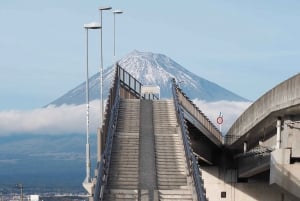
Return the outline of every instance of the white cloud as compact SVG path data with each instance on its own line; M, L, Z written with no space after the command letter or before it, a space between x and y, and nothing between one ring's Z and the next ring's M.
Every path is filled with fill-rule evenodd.
M46 108L41 108L28 111L0 111L0 135L4 136L5 135L29 133L32 134L60 134L77 133L86 134L86 104L81 105L65 105L58 107L50 106ZM229 101L207 102L196 99L193 101L206 116L218 127L216 120L220 112L222 112L224 119L222 127L223 134L227 131L240 114L252 103L250 102L235 102ZM92 101L90 104L90 133L96 133L99 126L99 109L100 105L99 101Z
M193 101L206 116L219 128L219 126L216 121L220 114L220 111L223 115L223 121L224 119L222 126L222 133L225 134L237 118L250 106L251 102L243 102L227 101L207 102L206 102L202 100L195 99Z
M28 111L17 111L13 110L9 111L0 111L0 135L8 135L17 133L44 134L56 134L79 133L86 133L86 105L84 104L82 105L64 105L59 107L49 106L46 108L41 108ZM96 133L99 125L100 115L99 116L100 105L99 101L92 101L90 104L90 133Z

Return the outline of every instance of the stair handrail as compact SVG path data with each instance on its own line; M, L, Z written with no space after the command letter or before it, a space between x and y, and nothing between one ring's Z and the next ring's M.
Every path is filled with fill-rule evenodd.
M94 196L94 201L103 201L104 191L107 183L107 179L109 171L110 160L114 134L115 133L118 114L118 112L120 101L120 80L118 75L119 73L119 68L117 64L116 66L115 79L114 78L113 86L111 87L106 106L106 111L110 112L106 112L105 119L103 127L103 132L106 133L105 147L103 152L101 156L101 160L99 164L98 165L98 175L95 187ZM109 114L109 118L107 118L108 113Z
M193 103L187 95L183 92L181 88L178 87L177 90L178 98L181 104L185 109L187 111L200 122L203 126L211 135L216 138L221 145L223 141L223 137L221 132L211 121L198 107L197 105Z
M140 82L133 76L123 68L122 67L118 65L118 74L122 88L126 89L128 92L132 94L134 98L140 98L141 96L141 91L142 83Z
M183 115L183 109L179 102L178 96L177 93L178 87L174 78L172 80L172 88L173 98L175 106L176 111L176 115L180 125L183 141L185 151L187 166L189 170L191 173L195 187L197 196L198 201L207 201L203 184L201 173L199 169L199 165L194 155L191 147L187 129L186 126Z

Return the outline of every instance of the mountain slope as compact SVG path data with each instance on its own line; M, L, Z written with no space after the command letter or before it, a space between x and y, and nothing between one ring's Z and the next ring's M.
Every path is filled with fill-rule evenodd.
M180 86L189 97L193 99L196 98L210 102L213 101L225 100L232 101L247 101L246 99L233 93L218 85L194 74L187 70L177 63L165 55L148 52L140 52L135 50L123 58L119 62L120 66L130 73L144 85L158 85L161 89L161 98L171 98L170 81L171 78L175 78L180 84ZM81 104L85 102L85 83L83 83L49 104L51 104L59 106L63 104ZM100 90L99 87L99 72L90 78L90 100L99 99ZM114 70L112 66L104 70L103 74L104 80L104 97L106 97L112 81Z

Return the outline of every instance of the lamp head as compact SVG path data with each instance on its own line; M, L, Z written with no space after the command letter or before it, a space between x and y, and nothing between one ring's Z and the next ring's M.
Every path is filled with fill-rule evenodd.
M100 11L105 10L111 10L113 8L109 6L102 6L104 7L99 7L99 9Z
M101 25L99 23L95 22L90 22L92 23L84 24L84 28L87 29L101 29Z
M122 14L124 12L122 10L116 9L118 10L114 10L113 13L116 14Z

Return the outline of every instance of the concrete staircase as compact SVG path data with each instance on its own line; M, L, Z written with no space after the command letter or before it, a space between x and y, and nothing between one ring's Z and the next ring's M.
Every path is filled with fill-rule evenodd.
M114 138L109 172L108 181L104 196L104 200L122 200L126 201L133 200L138 200L139 171L139 132L140 100L126 99L122 99L120 103L119 113L116 133Z
M157 184L158 188L159 200L164 201L162 200L177 201L175 200L186 201L193 200L193 188L191 184L191 179L187 172L186 162L184 148L181 133L179 128L177 124L175 109L173 101L167 100L169 101L163 100L165 101L153 101L153 118L154 124L155 146L156 165L157 175Z
M159 101L141 100L123 99L120 104L118 120L116 133L114 138L108 180L104 195L104 201L115 201L119 200L128 201L185 201L197 200L193 196L193 188L190 176L188 176L187 171L185 155L180 128L178 127L176 115L173 101Z

